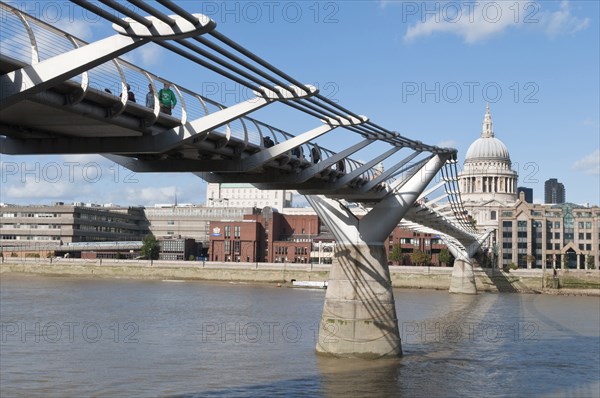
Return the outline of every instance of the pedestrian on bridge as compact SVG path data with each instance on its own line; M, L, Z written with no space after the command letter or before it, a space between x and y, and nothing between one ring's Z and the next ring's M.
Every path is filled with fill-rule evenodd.
M136 103L135 95L131 89L130 85L128 84L126 85L127 91L128 102L129 101Z
M146 95L146 107L153 109L154 109L154 93L152 84L148 84L148 92Z
M318 163L319 162L321 158L320 151L316 143L314 145L311 150L311 157L314 164Z
M159 91L158 95L161 111L162 112L170 115L172 114L172 110L175 106L177 104L177 100L174 93L170 88L170 83L164 82L164 88Z

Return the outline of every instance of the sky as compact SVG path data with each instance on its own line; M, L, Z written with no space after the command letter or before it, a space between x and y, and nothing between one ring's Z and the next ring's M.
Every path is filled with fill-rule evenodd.
M565 185L567 202L600 205L600 1L522 1L467 1L290 1L284 2L262 1L183 1L178 3L190 12L203 13L216 21L218 30L299 80L317 86L325 96L391 130L426 143L457 148L460 165L470 144L480 136L486 103L490 104L495 136L506 144L521 185L534 189L534 202L543 202L544 180L556 178ZM205 202L206 182L188 173L135 174L97 155L43 156L1 156L0 203L49 204L59 201L129 205L148 205L177 202L198 204ZM248 90L150 43L126 55L126 60L227 106L251 98ZM99 20L62 1L35 2L15 1L9 3L85 40L94 41L114 34L108 21ZM277 104L263 108L250 116L292 133L300 133L318 126L321 122ZM333 148L351 132L340 131L323 142ZM144 91L135 94L143 99Z

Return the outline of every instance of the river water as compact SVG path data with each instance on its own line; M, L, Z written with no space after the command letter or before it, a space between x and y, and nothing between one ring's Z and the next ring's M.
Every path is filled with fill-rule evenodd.
M372 361L326 358L315 355L316 333L324 299L324 291L296 289L238 283L102 280L16 275L3 275L0 282L0 396L78 397L83 396L261 397L266 396L380 397L519 396L561 397L565 396L600 397L600 298L510 294L451 295L444 291L395 290L404 355L401 359Z

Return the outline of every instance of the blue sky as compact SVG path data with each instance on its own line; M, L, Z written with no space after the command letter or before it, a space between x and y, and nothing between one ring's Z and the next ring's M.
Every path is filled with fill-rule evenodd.
M193 12L203 12L216 21L218 30L303 82L317 85L324 94L381 125L427 143L457 147L461 163L470 144L480 136L486 101L490 103L495 133L508 147L515 170L519 173L519 185L533 188L536 201L543 200L543 181L555 177L565 184L568 202L598 204L600 200L600 60L599 1L511 1L466 2L357 1L289 2L180 2L183 7ZM203 203L206 183L190 174L133 174L97 156L61 156L27 157L2 155L0 202L48 204L57 201L152 205L172 202L176 190L179 203ZM151 44L129 54L127 58L150 71L228 105L248 98L247 90ZM63 2L17 2L12 3L52 22L68 32L91 42L113 34L109 23L86 18L78 8L66 10ZM320 122L275 104L251 115L294 134L317 127ZM342 132L322 142L334 148ZM61 14L56 14L48 4L61 5Z

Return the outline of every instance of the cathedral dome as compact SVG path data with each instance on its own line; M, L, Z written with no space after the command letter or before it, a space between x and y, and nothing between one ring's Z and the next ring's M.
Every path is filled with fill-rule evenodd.
M503 142L494 136L493 127L489 107L487 106L482 128L482 132L481 137L472 143L468 149L465 158L465 163L481 161L487 162L494 161L506 162L510 163L510 157L508 149Z
M458 175L461 194L466 203L470 203L478 206L483 203L515 203L516 197L518 176L516 171L512 170L509 152L505 144L494 136L491 114L488 104L483 122L481 136L471 144L466 154L463 169ZM497 218L492 219L497 223ZM484 220L478 218L478 222Z
M510 158L508 150L502 141L494 137L482 137L473 142L466 153L465 161L491 160L510 161Z

